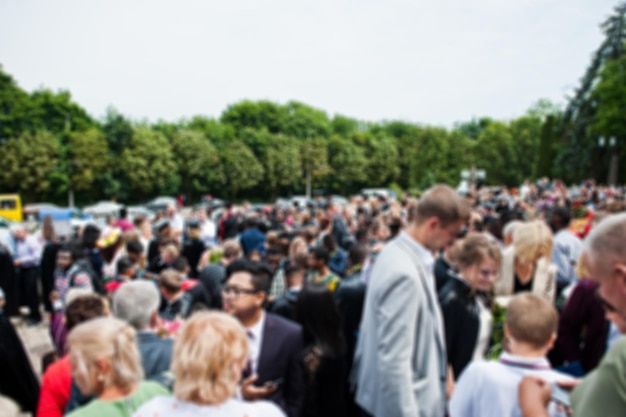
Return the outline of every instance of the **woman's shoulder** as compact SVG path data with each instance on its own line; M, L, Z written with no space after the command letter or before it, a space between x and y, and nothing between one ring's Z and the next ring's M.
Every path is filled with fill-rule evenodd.
M251 402L245 402L241 401L231 400L232 401L238 403L242 412L245 412L241 416L258 417L284 417L285 415L281 409L273 403L268 401L262 400Z

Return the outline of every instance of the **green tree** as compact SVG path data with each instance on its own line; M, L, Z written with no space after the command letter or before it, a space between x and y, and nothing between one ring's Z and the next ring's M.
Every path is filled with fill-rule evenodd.
M32 104L29 95L19 87L11 75L4 72L0 65L0 143L11 138L16 138L21 135L24 131L34 129L33 121L34 121Z
M189 200L194 192L205 192L210 189L212 185L223 180L223 175L217 150L213 144L200 132L189 130L182 130L174 133L171 141L174 158L181 180L181 186Z
M224 192L232 198L236 197L238 193L244 190L250 189L256 185L263 179L264 171L262 166L253 153L241 140L236 140L220 150L220 156L224 173Z
M300 153L303 172L303 176L306 180L307 172L310 173L312 186L320 185L324 183L327 177L332 172L329 164L327 143L325 139L320 137L316 137L305 141L300 141Z
M283 132L290 136L302 139L307 139L311 137L329 137L332 129L327 114L321 110L316 109L303 103L292 101L285 106L288 117Z
M131 189L138 196L144 198L150 195L162 191L173 191L178 180L176 166L170 144L163 135L146 127L140 127L135 130L129 144L122 152L119 162L122 171L127 179Z
M57 140L51 133L44 131L39 131L35 133L25 132L17 138L10 139L0 147L0 182L6 190L21 193L25 201L34 201L51 190L51 181L50 176L59 162L59 144Z
M33 117L36 128L47 130L54 134L58 134L67 131L82 131L98 125L87 113L83 108L71 100L71 94L67 91L60 91L56 93L46 89L36 91L31 94L31 100L33 108Z
M73 189L77 191L86 191L91 190L97 179L101 177L110 164L108 144L104 135L100 129L92 128L83 132L72 132L69 136L69 163L71 175L71 184Z
M355 119L340 115L335 115L331 121L332 132L335 134L345 138L349 137L352 134L359 131L359 122Z
M262 160L264 166L266 185L269 189L271 200L274 200L281 192L283 188L294 188L298 186L302 177L302 170L300 154L300 147L298 141L293 138L282 135L273 135L272 146L266 147Z
M285 132L285 125L287 118L287 111L285 107L269 101L262 101L254 102L249 100L245 100L229 106L223 113L220 120L223 123L233 126L237 133L241 132L244 128L262 129L264 128L271 133Z
M365 184L368 179L366 170L368 163L363 147L359 146L350 139L345 138L335 135L330 140L328 144L329 158L329 162L333 174L329 176L331 183L331 188L345 195L349 190L353 190L359 185Z
M507 125L501 122L492 122L480 135L474 147L475 164L477 168L486 170L487 182L491 184L503 184L511 186L519 184L519 173L515 172L511 169L511 161L515 161L515 156L513 150L513 137Z
M375 186L382 186L390 183L395 182L400 172L398 152L395 141L390 137L383 134L379 134L375 136L371 135L355 135L357 143L363 143L365 150L367 160L367 164L365 168L367 177L370 185Z
M133 135L133 127L129 120L112 107L108 107L107 111L102 129L108 142L109 147L114 156L120 156L122 152L130 143Z
M535 175L538 177L552 177L555 171L555 160L557 147L556 140L556 118L550 114L546 119L542 126L538 148Z

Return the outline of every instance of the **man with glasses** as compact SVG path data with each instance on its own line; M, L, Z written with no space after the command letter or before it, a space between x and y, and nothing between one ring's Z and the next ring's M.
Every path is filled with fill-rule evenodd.
M303 368L300 360L303 348L303 334L300 326L279 316L265 312L264 308L271 284L272 270L267 264L240 259L230 264L227 269L228 280L222 289L223 307L225 311L239 320L245 329L250 341L250 358L243 375L242 394L245 399L250 400L265 398L277 404L290 417L299 417L304 394Z

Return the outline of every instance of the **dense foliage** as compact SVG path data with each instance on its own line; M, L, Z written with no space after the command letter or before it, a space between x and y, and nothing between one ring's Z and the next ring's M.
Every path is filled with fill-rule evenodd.
M618 8L615 15L602 26L607 36L565 113L552 103L541 100L516 120L500 121L485 117L458 123L450 129L397 121L365 122L341 115L330 116L323 111L299 102L243 101L229 105L218 120L199 115L175 122L137 123L110 107L102 121L94 119L64 91L39 90L29 93L20 88L9 73L0 70L0 192L20 192L26 201L64 201L68 191L73 191L78 202L115 198L125 201L141 201L157 195L183 193L191 203L204 193L225 198L250 198L267 201L279 196L304 193L306 181L310 175L312 189L332 193L349 194L365 187L392 187L406 190L424 188L438 182L459 184L461 171L475 167L486 171L488 184L518 185L526 178L557 176L573 182L593 175L602 181L608 173L608 138L603 149L598 137L615 138L610 142L623 159L626 124L622 116L626 110L626 59L623 55L624 9Z

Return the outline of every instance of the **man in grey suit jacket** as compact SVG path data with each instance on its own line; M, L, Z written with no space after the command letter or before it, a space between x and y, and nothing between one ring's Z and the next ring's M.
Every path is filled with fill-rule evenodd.
M447 367L443 325L438 303L433 274L434 259L430 253L444 248L454 241L459 231L469 218L470 210L466 202L450 187L440 185L432 188L425 193L413 211L410 226L385 247L375 261L369 281L359 339L355 356L352 380L356 385L356 402L365 412L377 417L441 417L445 416Z

